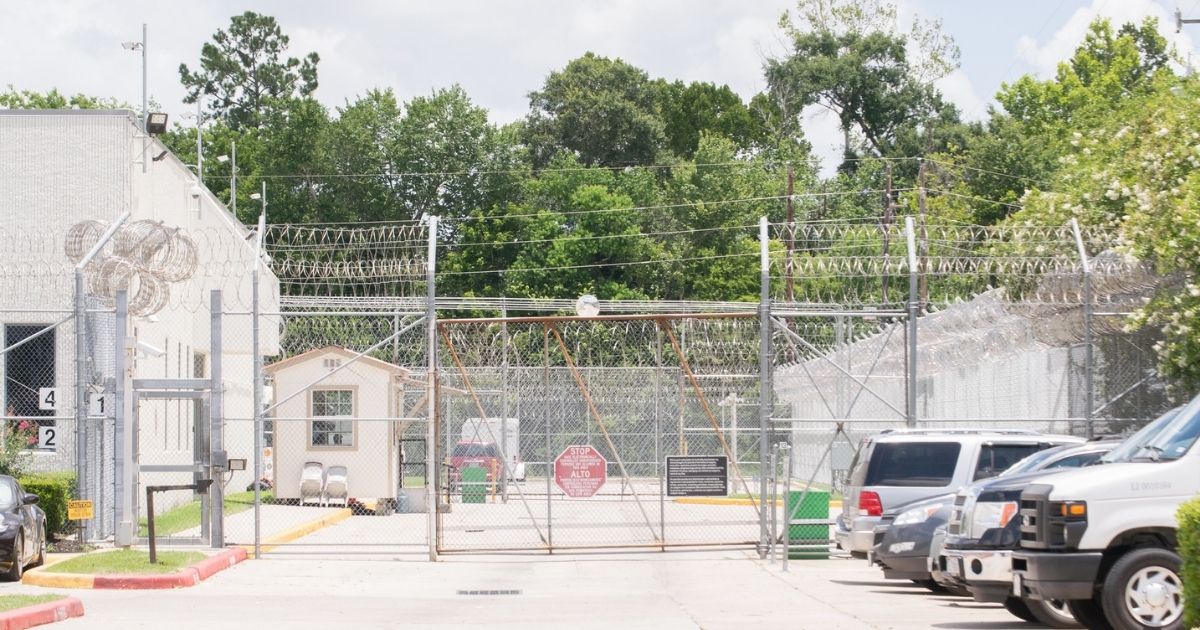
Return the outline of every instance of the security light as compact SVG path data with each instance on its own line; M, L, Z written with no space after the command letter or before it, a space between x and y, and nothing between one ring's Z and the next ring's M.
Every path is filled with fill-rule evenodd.
M248 197L253 200L257 200L261 199L261 194L259 193L253 193Z
M229 160L229 156L225 155L221 155L216 158L219 163L227 163Z
M148 114L147 119L147 132L151 135L158 135L164 133L167 129L167 121L168 117L167 113L158 112Z
M246 470L247 463L247 459L241 458L230 458L228 461L228 471L242 471Z
M138 50L142 48L142 43L140 42L126 41L121 44L124 49L133 51Z
M577 315L581 317L594 317L598 315L600 311L599 306L599 302L595 295L585 294L578 299L575 305Z

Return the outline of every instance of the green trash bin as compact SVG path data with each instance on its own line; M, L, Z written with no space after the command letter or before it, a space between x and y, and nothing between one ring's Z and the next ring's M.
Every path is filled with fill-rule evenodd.
M795 524L789 526L791 546L789 559L827 559L830 554L829 544L830 528L828 524ZM811 490L806 493L802 491L792 491L787 494L786 506L783 521L807 519L828 521L829 517L830 492ZM793 512L793 507L800 501L802 494L804 498L798 509ZM791 513L791 519L787 518Z
M461 469L461 479L460 483L463 503L485 503L487 492L487 482L488 472L486 468L475 466L469 466Z

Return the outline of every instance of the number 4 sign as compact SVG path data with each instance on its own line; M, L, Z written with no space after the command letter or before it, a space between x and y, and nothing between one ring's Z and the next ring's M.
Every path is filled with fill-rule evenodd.
M60 388L52 387L44 387L39 389L39 410L48 411L53 411L57 410L61 396Z

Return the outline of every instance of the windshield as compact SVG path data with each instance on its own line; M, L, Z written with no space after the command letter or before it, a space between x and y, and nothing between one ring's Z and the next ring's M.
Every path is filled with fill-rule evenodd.
M15 506L17 503L17 499L14 487L9 483L0 483L0 509L8 509Z
M1176 415L1155 435L1142 446L1140 457L1146 457L1154 461L1169 461L1178 459L1185 454L1200 435L1200 395Z
M1184 407L1177 407L1167 412L1138 431L1124 441L1100 460L1102 463L1123 462L1131 461L1135 458L1144 457L1143 447L1157 437L1172 421Z
M1060 453L1065 449L1060 447L1042 450L1032 454L1019 461L1001 473L999 476L1007 476L1037 470L1041 464L1051 457Z

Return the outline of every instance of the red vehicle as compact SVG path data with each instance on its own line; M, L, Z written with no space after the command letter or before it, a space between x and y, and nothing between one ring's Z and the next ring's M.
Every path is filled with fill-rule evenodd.
M489 484L495 483L500 477L502 462L499 450L495 443L487 442L480 442L460 441L455 445L450 454L450 466L449 475L451 486L456 487L461 478L461 469L468 467L480 467L487 470L487 478Z

